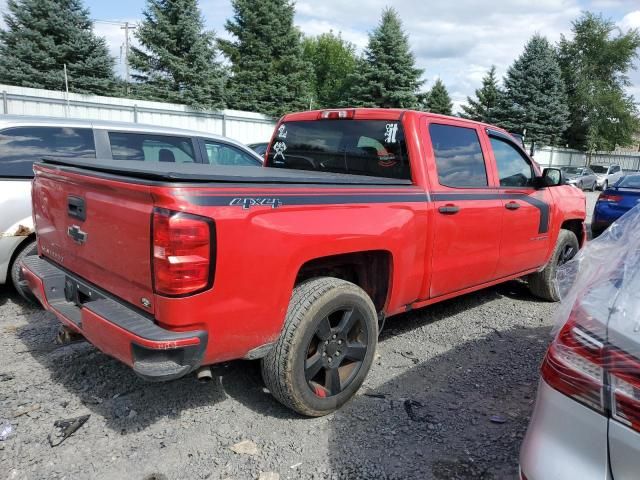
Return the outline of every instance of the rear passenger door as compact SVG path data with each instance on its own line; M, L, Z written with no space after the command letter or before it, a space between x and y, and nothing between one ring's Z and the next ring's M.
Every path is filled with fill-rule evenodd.
M430 261L431 276L430 297L438 297L488 282L496 278L495 273L498 262L503 205L492 184L494 176L491 163L483 151L478 128L465 122L428 123L426 134L429 138L432 151L428 156L427 172L431 189L431 199L434 205L433 220L434 247Z
M536 172L531 161L518 145L506 134L496 131L488 131L488 138L498 178L504 213L501 229L500 259L496 273L498 277L505 277L529 270L543 265L550 247L549 224L551 197L548 189L535 189L533 185Z

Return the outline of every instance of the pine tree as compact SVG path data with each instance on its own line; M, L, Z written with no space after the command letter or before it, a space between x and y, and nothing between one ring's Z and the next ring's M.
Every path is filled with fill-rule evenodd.
M143 14L144 19L135 34L142 48L133 47L130 57L130 64L134 71L133 78L137 81L133 85L135 95L145 99L186 104L197 109L217 109L225 106L224 95L225 71L217 60L218 51L215 45L215 33L204 30L204 21L196 0L147 0L147 7Z
M443 81L439 78L438 78L429 92L424 96L423 107L426 111L433 113L445 115L452 115L453 105L449 94Z
M107 95L113 92L115 81L114 60L109 54L106 41L93 33L89 12L83 5L81 0L9 0L4 18L7 30L0 30L0 83L28 87L56 90L65 90L65 85L63 69L66 63L70 91L80 93L89 93Z
M228 100L231 107L236 109L254 111L278 117L284 113L308 108L312 99L311 80L312 74L310 65L304 60L300 33L293 24L295 10L292 0L231 0L234 12L233 18L227 21L225 29L236 38L230 41L220 40L221 49L230 60L232 76L229 82Z
M496 114L499 124L508 130L518 134L526 131L526 139L539 146L558 144L568 124L568 112L567 99L555 51L546 38L535 34L525 46L524 52L510 67L504 80L505 93L496 110Z
M462 110L461 117L472 120L493 124L499 122L499 117L495 114L499 104L501 93L498 83L495 66L492 66L482 80L482 87L475 90L475 100L467 96L467 105L462 105Z
M348 86L347 79L354 71L356 64L355 46L342 38L340 34L336 35L331 32L314 37L303 38L303 57L311 66L313 70L312 84L315 98L315 103L318 108L330 108L342 105Z
M354 106L391 108L416 108L418 104L418 89L424 83L421 79L423 71L415 67L415 58L409 47L408 36L404 33L402 23L395 9L388 8L383 11L381 20L378 26L369 36L369 41L363 57L350 79L350 88L348 102Z
M640 46L640 32L633 30L622 32L615 23L600 16L587 12L573 23L573 39L562 38L559 45L559 59L568 93L570 113L570 125L565 135L566 142L572 147L591 151L600 150L614 150L616 146L631 144L634 134L639 128L638 114L633 97L625 92L625 88L630 84L628 73L637 57Z

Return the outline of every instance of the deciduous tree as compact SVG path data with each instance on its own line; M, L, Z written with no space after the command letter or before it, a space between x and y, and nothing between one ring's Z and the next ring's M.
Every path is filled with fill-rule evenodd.
M626 145L632 142L633 135L638 129L637 111L633 97L624 91L629 84L628 74L638 56L640 45L640 33L636 30L621 32L614 22L597 15L587 12L575 21L572 28L573 38L563 37L559 44L559 59L568 94L570 114L570 124L565 136L566 141L571 147L589 150L613 150L618 145Z

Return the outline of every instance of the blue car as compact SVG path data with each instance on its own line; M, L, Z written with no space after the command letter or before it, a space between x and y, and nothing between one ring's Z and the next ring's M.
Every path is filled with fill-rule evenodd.
M640 174L631 174L623 177L612 187L607 188L600 196L595 206L592 223L592 232L594 238L601 234L606 229L615 221L631 209L640 204Z

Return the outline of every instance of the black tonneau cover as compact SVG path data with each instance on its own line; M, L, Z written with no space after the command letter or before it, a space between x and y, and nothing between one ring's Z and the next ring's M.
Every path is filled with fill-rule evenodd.
M238 183L249 184L253 183L288 184L328 184L351 185L412 185L410 180L311 171L274 168L213 166L202 164L183 164L154 162L114 160L108 159L83 159L46 157L38 163L76 168L115 175L154 181L201 183Z

